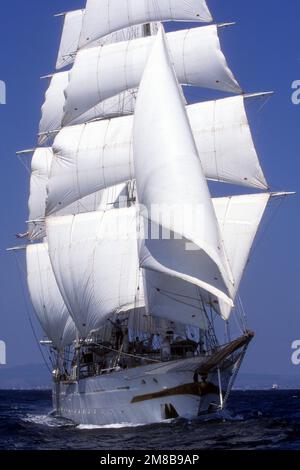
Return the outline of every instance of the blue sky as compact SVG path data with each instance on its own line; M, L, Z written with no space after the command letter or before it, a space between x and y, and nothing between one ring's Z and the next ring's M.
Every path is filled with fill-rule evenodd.
M300 106L291 103L291 83L300 78L300 54L298 46L300 3L290 2L293 6L284 7L281 0L253 0L249 2L238 0L207 0L216 22L237 21L236 25L221 32L221 42L229 63L244 90L250 92L272 90L276 93L262 108L259 102L251 113L253 133L265 173L273 190L297 190L299 194L283 204L257 246L243 283L241 292L251 328L256 331L256 339L249 351L244 370L249 372L300 374L300 368L291 365L291 343L296 339L300 339L300 317L298 293L300 289L299 206L300 183L299 138ZM14 234L25 229L24 223L27 218L28 176L26 169L15 156L16 150L34 147L46 83L40 76L53 72L61 27L61 19L52 17L55 13L84 7L84 0L11 0L1 5L0 33L0 79L7 83L7 106L0 106L1 197L0 202L1 220L0 235L0 339L6 340L9 366L42 361L32 334L24 301L19 274L13 255L7 255L5 248L16 244ZM195 89L189 90L188 97L192 101L217 97L216 93Z

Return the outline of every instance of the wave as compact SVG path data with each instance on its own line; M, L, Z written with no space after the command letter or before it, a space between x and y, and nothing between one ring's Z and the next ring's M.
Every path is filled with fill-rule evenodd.
M22 418L22 421L33 424L41 426L45 426L53 428L70 427L75 427L74 423L73 423L66 419L53 416L51 414L45 415L39 415L27 414L26 416Z
M86 430L105 429L111 429L130 428L144 427L148 425L143 424L123 423L114 423L116 424L102 425L83 425L83 424L76 426L76 429L81 430Z

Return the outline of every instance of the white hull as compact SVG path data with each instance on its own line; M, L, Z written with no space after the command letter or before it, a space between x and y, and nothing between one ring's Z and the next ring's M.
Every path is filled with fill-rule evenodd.
M98 426L116 424L133 425L157 423L176 417L192 418L208 412L214 412L220 408L221 401L218 374L216 370L208 375L204 383L199 376L199 383L195 382L194 374L203 359L198 357L182 360L139 367L127 370L114 371L104 375L82 379L78 382L69 383L60 382L55 385L53 400L59 415L69 419L77 424ZM221 369L221 379L223 395L227 392L235 365L228 361Z

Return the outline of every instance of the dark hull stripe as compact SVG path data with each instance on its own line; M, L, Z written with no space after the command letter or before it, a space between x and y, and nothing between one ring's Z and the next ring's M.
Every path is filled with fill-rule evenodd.
M167 389L157 392L137 396L132 399L131 403L136 403L150 400L158 398L168 397L176 395L192 395L201 397L210 394L219 394L219 390L217 386L209 382L207 383L204 382L200 383L196 383L184 384L173 388Z

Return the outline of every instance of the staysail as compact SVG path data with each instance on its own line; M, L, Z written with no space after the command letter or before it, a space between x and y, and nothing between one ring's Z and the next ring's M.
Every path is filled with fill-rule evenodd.
M48 189L47 213L51 214L68 204L84 196L109 186L135 178L132 151L132 139L133 117L129 116L110 120L97 121L83 125L66 127L59 133L54 142L53 147L54 155ZM207 179L266 190L268 186L262 171L252 138L245 108L245 99L240 96L190 105L186 109L196 144L203 171Z
M52 341L54 347L59 351L73 342L76 338L76 329L59 291L52 269L48 253L48 248L46 243L38 244L28 245L26 249L27 269L27 277L30 295L34 308L40 323L48 339Z
M138 88L148 58L155 40L152 36L130 41L126 41L106 46L80 50L77 55L74 65L69 74L70 80L66 90L66 102L64 110L63 126L67 125L100 102L118 94L127 89ZM215 89L238 94L242 91L229 68L221 49L218 34L218 27L214 26L196 28L168 33L167 38L179 83L183 84Z
M217 221L207 184L202 169L192 132L187 116L182 96L168 52L163 30L161 29L149 58L141 83L137 100L134 123L133 140L133 150L138 200L140 205L142 238L140 249L140 265L144 270L147 287L150 283L160 297L162 292L181 300L189 298L186 292L178 294L178 281L190 284L217 297L232 306L230 295L231 276L220 235ZM147 294L148 308L150 312L158 303L148 304L152 297ZM154 75L160 84L159 88L153 80ZM157 102L161 103L159 109L155 106Z
M126 0L121 2L118 0L111 0L107 2L96 0L87 0L86 9L84 14L81 34L80 38L79 47L84 47L88 44L113 32L136 25L141 24L159 21L167 21L204 22L208 23L212 21L212 17L204 0L147 0L147 2L139 0Z

